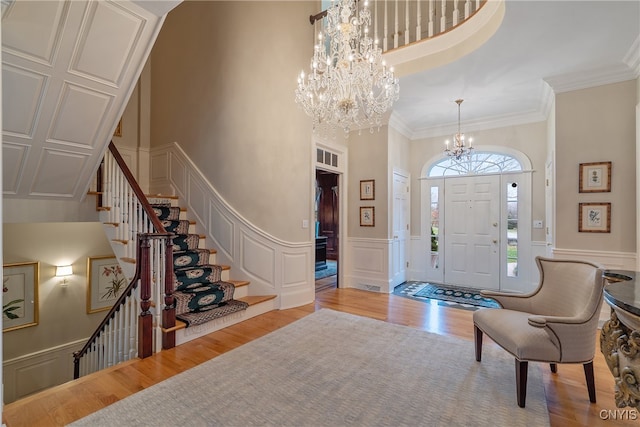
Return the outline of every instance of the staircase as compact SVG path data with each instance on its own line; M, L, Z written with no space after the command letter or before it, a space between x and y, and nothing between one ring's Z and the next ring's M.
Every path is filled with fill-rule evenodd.
M149 201L166 231L176 235L172 238L175 287L173 294L176 310L176 344L178 345L203 335L275 309L275 295L251 295L250 281L230 279L231 271L229 266L216 264L216 250L204 247L206 243L205 236L195 233L196 223L189 220L187 210L178 206L178 199L174 197L158 196L148 196Z
M188 219L186 209L179 208L177 196L145 196L112 142L97 176L96 206L115 255L130 282L81 351L74 352L74 378L106 368L136 357L143 358L163 349L168 349L244 320L278 308L276 295L252 295L249 281L230 280L230 267L216 264L216 250L204 248L205 237L195 233L196 223Z

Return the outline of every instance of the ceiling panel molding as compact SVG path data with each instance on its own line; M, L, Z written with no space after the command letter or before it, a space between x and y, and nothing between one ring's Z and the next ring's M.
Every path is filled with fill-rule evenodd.
M143 17L112 2L94 2L87 8L79 37L72 56L72 62L69 72L90 79L118 88L122 83L123 76L144 29L146 21Z
M2 67L3 102L2 106L3 122L3 134L28 139L32 140L48 81L48 76L40 73L4 63Z
M6 6L6 10L3 10L2 27L3 32L2 37L3 51L34 62L50 66L54 63L55 57L69 9L70 2L48 1L39 2L37 7L33 7L26 2L14 1ZM26 32L30 37L23 37Z
M33 196L41 197L72 198L75 196L78 186L82 183L78 180L86 166L89 156L82 153L52 149L42 150L35 176L29 194Z
M98 136L104 126L108 111L115 97L111 94L100 92L84 86L64 82L62 90L51 121L51 126L47 135L46 142L55 143L93 149L98 141Z
M2 146L2 153L3 165L2 169L3 175L3 192L6 194L17 194L20 183L24 174L26 160L29 154L30 146L28 145L3 141Z

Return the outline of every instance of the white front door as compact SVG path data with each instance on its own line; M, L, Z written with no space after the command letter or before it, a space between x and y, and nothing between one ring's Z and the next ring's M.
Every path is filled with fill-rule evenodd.
M392 286L394 287L406 281L407 257L407 250L409 230L409 194L408 177L395 172L393 173L393 217L392 221L393 227L392 254Z
M496 175L452 178L445 180L445 210L444 233L445 248L444 275L445 282L466 287L488 289L499 289L500 285L499 275L500 251L500 176Z

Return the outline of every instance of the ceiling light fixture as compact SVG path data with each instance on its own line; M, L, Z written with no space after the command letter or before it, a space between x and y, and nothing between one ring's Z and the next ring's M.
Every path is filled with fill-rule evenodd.
M318 32L309 74L301 72L295 94L295 100L313 120L314 131L319 127L325 125L341 128L346 132L365 127L373 128L382 126L384 115L399 97L399 84L392 67L388 67L382 57L382 51L378 45L378 40L372 39L369 33L372 17L367 0L361 1L362 7L358 6L356 0L335 0L327 10L310 17L311 24L321 21L321 28Z
M465 135L461 132L460 119L460 106L464 99L458 99L454 102L456 102L458 106L458 127L456 132L453 137L453 147L451 148L449 147L450 141L448 140L445 141L445 154L452 157L455 157L456 160L460 160L463 155L470 156L473 149L471 145L472 141L472 137L468 139L468 145L465 145Z

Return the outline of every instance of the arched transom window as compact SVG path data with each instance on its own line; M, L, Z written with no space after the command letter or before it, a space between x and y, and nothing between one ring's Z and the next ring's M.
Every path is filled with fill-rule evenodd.
M468 156L464 156L460 161L452 157L445 158L433 164L430 169L428 175L430 177L457 176L466 175L479 175L522 171L522 164L514 157L506 154L487 152L475 152Z

